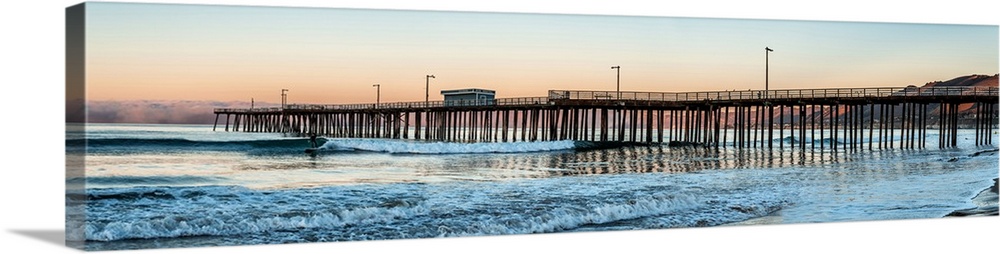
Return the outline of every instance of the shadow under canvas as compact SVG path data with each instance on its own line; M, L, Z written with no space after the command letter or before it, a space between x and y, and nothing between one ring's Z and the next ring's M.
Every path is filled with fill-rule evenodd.
M61 246L65 245L65 231L60 229L15 229L9 231L14 233L45 242Z

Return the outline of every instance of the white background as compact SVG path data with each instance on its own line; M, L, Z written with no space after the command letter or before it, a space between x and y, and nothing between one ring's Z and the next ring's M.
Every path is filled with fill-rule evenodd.
M819 224L632 231L381 241L125 251L115 253L325 253L388 252L411 253L531 253L547 252L622 253L637 252L836 253L898 253L903 252L996 253L1000 217L990 217ZM18 0L6 2L0 9L0 46L0 115L2 130L0 178L0 226L0 253L65 253L74 251L61 245L64 216L63 189L64 169L62 152L64 113L64 8L79 3L75 1L39 1ZM920 1L929 3L843 0L837 1L640 1L636 0L594 1L511 0L503 1L450 1L444 0L396 1L236 1L205 0L201 1L132 1L139 2L191 3L437 10L706 17L967 24L1000 25L1000 1Z

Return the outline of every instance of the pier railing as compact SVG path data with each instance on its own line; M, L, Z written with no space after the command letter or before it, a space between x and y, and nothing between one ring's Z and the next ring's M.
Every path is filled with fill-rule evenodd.
M928 88L908 87L889 87L887 88L848 88L824 89L752 90L713 91L701 92L669 92L599 91L549 90L549 99L592 100L632 100L655 101L674 101L678 102L716 100L722 101L766 99L825 98L848 98L869 97L874 98L897 97L932 96L971 96L975 95L998 96L998 87L932 87Z
M417 102L399 102L381 103L377 104L373 103L343 104L289 104L284 107L257 108L251 109L221 108L215 109L215 113L257 113L280 112L283 110L315 110L319 111L328 110L360 110L383 109L400 109L423 108L458 107L495 106L541 105L549 104L549 97L519 97L517 98L506 98L486 100L463 100L441 101Z
M286 109L323 110L342 110L365 109L395 109L418 108L455 107L482 106L504 106L521 105L544 104L548 104L548 97L521 97L517 98L506 98L487 100L464 100L442 101L416 102L396 102L375 104L373 103L347 104L328 104L324 105L310 104L291 104L286 106Z
M268 107L264 108L218 108L214 109L215 114L224 113L278 113L282 112L282 107Z
M812 89L756 90L745 90L690 92L585 91L573 90L550 90L547 97L530 97L504 98L488 100L462 100L446 101L371 103L345 104L290 104L283 107L255 108L251 109L241 108L216 108L214 113L260 113L281 112L285 110L314 110L318 111L331 110L409 109L455 107L509 106L528 105L541 105L560 100L618 100L661 101L679 102L700 101L762 100L767 99L866 98L912 97L925 96L998 96L998 87L934 87L924 88L910 87L856 88Z

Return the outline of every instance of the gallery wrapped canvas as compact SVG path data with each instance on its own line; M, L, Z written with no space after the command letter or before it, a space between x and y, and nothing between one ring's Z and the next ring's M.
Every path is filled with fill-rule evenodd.
M575 15L87 2L66 9L66 245L86 250L107 250L430 238L908 219L997 215L998 26Z

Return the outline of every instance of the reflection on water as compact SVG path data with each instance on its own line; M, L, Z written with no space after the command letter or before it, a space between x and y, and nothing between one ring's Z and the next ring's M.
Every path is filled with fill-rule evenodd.
M546 173L542 176L555 176L628 173L681 173L720 169L766 168L812 165L826 165L857 161L879 160L884 158L914 156L928 153L915 150L888 150L863 153L833 152L829 151L805 152L798 150L781 151L762 149L749 149L745 150L704 148L670 148L662 146L636 146L611 149L594 150L579 152L554 152L529 155L519 154L509 154L465 156L454 156L449 172L466 172L460 168L485 168L519 170ZM425 168L424 173L436 172L433 168Z
M853 162L881 161L887 158L902 158L927 155L930 151L912 150L889 150L860 153L821 151L813 152L789 149L784 151L760 149L670 148L663 146L635 146L609 149L582 151L565 151L522 154L502 154L402 155L367 153L356 153L334 154L314 158L312 163L320 168L339 168L352 167L357 170L377 174L384 178L394 173L412 173L413 181L441 181L458 180L487 181L511 179L603 174L650 173L683 173L699 171L756 168L776 168L798 166L842 165ZM385 173L385 169L415 169L411 172L399 171ZM275 169L285 167L272 165L261 167ZM361 156L357 160L349 159Z

